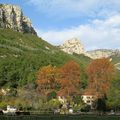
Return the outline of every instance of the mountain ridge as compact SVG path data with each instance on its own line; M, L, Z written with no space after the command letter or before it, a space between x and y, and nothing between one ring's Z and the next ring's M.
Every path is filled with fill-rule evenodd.
M120 50L118 49L98 49L87 51L85 50L84 46L78 38L74 38L70 39L66 41L61 45L59 47L61 50L69 54L74 54L72 53L80 54L84 54L86 56L90 57L92 59L103 58L103 57L107 58L113 55L115 55L119 54L120 56ZM77 39L77 43L76 41ZM71 44L72 42L72 46Z

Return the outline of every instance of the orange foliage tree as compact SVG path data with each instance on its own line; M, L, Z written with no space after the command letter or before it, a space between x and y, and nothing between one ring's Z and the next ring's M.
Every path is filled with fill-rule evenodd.
M70 61L66 63L60 68L57 68L50 65L42 67L37 73L37 80L36 82L38 86L37 89L40 93L46 95L51 92L54 91L60 96L65 96L63 97L71 96L77 93L79 93L80 89L80 70L81 72L79 64L74 61Z
M87 69L88 76L89 82L88 86L88 90L92 90L95 92L92 94L96 94L98 97L102 97L107 94L108 90L110 86L110 81L113 79L114 75L114 65L108 60L110 59L104 58L100 59L97 59L92 61L89 65Z
M50 65L46 66L45 66L40 69L37 73L37 83L38 87L37 88L39 92L43 94L47 94L53 90L55 90L57 86L58 82L57 84L58 69L57 68Z
M79 64L74 61L70 60L72 61L70 61L65 64L64 65L64 66L60 68L60 77L59 82L61 86L59 91L58 94L58 95L66 97L66 96L70 96L74 95L74 94L79 92L80 88L79 89L80 79L80 68Z

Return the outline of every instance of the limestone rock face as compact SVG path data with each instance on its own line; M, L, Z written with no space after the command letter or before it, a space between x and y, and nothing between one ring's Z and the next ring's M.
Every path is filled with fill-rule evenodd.
M66 41L65 42L64 44L59 46L60 48L60 49L69 54L77 53L78 54L83 54L85 52L84 47L80 41L78 40L80 39L74 38L71 39Z
M86 56L90 57L91 59L106 58L107 58L113 55L120 55L120 50L105 49L100 49L88 51L85 51L84 47L80 41L80 40L76 38L72 38L72 39L65 41L64 44L59 46L60 49L65 52L69 54L74 54L72 53L80 54L84 54Z
M29 33L37 35L33 27L32 28L32 24L30 20L30 19L24 16L23 17L23 13L20 7L15 5L5 4L0 4L0 28L5 28L12 29L16 31L25 33Z
M119 50L105 49L97 49L99 50L94 50L86 52L86 55L91 58L93 59L104 58L102 57L106 58L110 57L110 56L119 54Z
M114 55L116 56L120 56L120 50L116 49L117 50L113 49L115 50L111 49L97 49L99 50L95 50L86 52L88 57L92 58L93 59L104 58L102 57L107 58Z

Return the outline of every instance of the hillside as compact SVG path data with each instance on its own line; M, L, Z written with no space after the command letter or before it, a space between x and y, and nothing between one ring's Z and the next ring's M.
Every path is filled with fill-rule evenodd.
M87 54L90 58L95 59L104 57L107 58L111 56L116 55L118 53L119 54L120 53L119 50L111 49L97 49L95 50L87 51Z
M120 54L117 54L110 57L111 59L112 57L112 62L115 66L116 70L115 68L116 73L115 71L116 75L115 73L115 79L119 81L120 79Z
M36 32L32 26L32 23L28 17L24 16L22 10L19 6L8 4L0 4L0 87L6 86L13 87L21 86L26 85L26 84L32 82L32 84L35 80L35 77L37 70L43 66L49 65L50 64L58 67L62 65L66 62L70 60L74 60L80 64L82 68L86 66L89 62L91 60L83 55L82 56L82 57L74 55L69 55L60 50L56 47L51 45L45 41L40 38L37 37L37 33Z
M116 64L120 62L120 53L119 55L115 55L111 56L112 60L113 63Z
M90 59L89 58L82 55L82 57L81 58L75 55L70 55L59 50L58 48L51 45L50 44L34 35L29 34L25 34L21 33L6 29L0 29L0 86L9 86L14 87L24 85L35 80L35 74L38 69L43 66L51 64L56 66L60 66L64 64L66 61L71 60L71 59L76 61L83 67L84 67L88 64Z
M117 55L114 55L110 57L112 60L112 62L115 66L117 70L120 70L120 54L115 54Z

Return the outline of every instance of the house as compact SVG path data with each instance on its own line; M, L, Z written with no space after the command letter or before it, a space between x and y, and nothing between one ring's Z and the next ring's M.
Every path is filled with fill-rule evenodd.
M81 97L84 103L91 106L94 102L95 101L95 97L92 95L87 94L89 95L85 94L83 94Z
M3 110L3 113L5 114L12 113L10 114L15 114L17 110L16 108L9 105L7 106L7 110Z
M97 98L97 95L95 91L91 89L89 90L90 89L86 89L81 97L83 102L87 105L91 106L91 109L94 109L95 107L95 102Z

